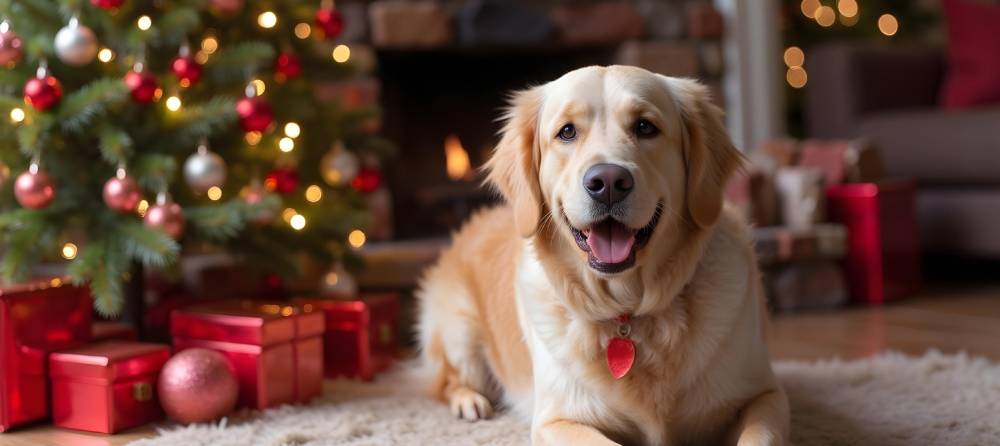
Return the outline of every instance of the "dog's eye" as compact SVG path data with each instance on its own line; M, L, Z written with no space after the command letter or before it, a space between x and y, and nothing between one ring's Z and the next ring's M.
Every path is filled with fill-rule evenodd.
M643 138L648 138L656 136L659 132L659 129L653 124L649 121L645 119L641 119L636 122L635 127L635 132L638 137Z
M577 130L573 124L565 124L560 130L558 134L558 138L564 141L571 141L576 138L577 134Z

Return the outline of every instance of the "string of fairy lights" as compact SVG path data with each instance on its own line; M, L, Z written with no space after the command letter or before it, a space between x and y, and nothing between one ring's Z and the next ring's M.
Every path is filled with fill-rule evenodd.
M814 21L823 28L829 28L838 22L845 27L852 27L858 24L861 11L858 0L836 0L836 7L822 4L820 0L801 0L800 9L803 16ZM808 74L805 67L805 53L799 46L788 46L783 53L783 59L787 68L786 75L786 81L792 88L799 89L805 87L808 82ZM899 21L892 13L882 13L876 23L878 30L883 36L890 37L896 35L899 29Z
M219 42L210 29L201 40L194 58L199 64L205 64L219 48ZM295 148L295 141L302 133L301 126L295 122L286 122L283 127L284 136L278 140L277 148L284 153L292 152ZM293 208L287 208L280 214L284 220L293 230L302 231L307 225L306 217ZM257 25L264 29L270 29L278 26L279 17L274 11L264 11L257 16ZM336 44L329 55L337 63L347 63L351 57L351 48L345 44ZM349 246L354 249L363 248L367 238L363 230L355 229L348 234L347 241ZM319 203L323 197L323 188L316 184L306 186L304 192L306 200L312 204ZM172 112L179 112L184 104L178 92L174 91L167 96L164 102L165 108ZM60 249L60 256L67 260L76 259L80 248L71 241L66 241ZM114 62L119 57L113 49L103 46L97 51L96 59L105 64ZM294 25L293 32L298 39L306 40L312 36L313 30L309 23L301 22ZM22 124L27 118L26 112L21 107L13 107L9 113L10 122L16 125ZM148 31L154 26L153 19L146 14L136 19L135 26L141 31ZM264 136L260 131L245 132L244 139L249 146L257 146ZM256 96L262 96L267 88L266 82L258 78L248 82ZM223 189L218 186L212 186L205 191L206 197L213 202L223 199ZM145 216L151 205L147 199L141 199L134 210L141 218ZM153 101L159 101L164 94L161 88L156 88ZM189 79L181 79L178 84L182 89L190 86Z

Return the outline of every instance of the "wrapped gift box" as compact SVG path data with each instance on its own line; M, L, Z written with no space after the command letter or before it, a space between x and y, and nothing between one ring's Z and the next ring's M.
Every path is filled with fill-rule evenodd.
M106 321L95 321L92 326L91 333L92 333L91 342L98 342L114 340L127 341L136 341L138 338L136 330L130 325L118 322Z
M65 284L61 278L8 287L0 287L0 433L14 426L49 417L48 378L46 374L48 354L53 351L82 345L91 338L91 299L87 290Z
M915 206L915 183L911 181L897 180L874 183L860 183L836 185L827 189L828 208L830 220L846 225L848 236L848 247L845 262L845 270L852 296L855 300L872 304L878 304L915 293L921 286L921 266Z
M125 341L105 341L74 349L53 353L49 356L49 367L52 386L52 422L59 427L110 434L154 421L163 417L156 395L156 384L159 373L170 356L169 347L165 345Z
M240 406L262 409L282 404L306 401L320 394L322 390L324 317L322 313L287 304L255 301L220 301L207 304L193 306L174 311L171 318L171 329L176 350L194 347L209 348L223 353L234 366L240 386Z
M338 299L306 298L296 299L296 304L321 310L326 316L325 348L324 354L326 377L347 377L371 380L375 374L387 368L396 357L398 342L397 328L399 312L399 296L392 293L363 295L352 300Z

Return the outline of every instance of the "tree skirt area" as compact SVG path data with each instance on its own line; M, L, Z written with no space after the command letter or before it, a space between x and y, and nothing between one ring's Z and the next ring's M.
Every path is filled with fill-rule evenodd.
M775 369L791 399L793 444L801 446L822 445L1000 445L1000 365L965 355L945 355L932 351L919 358L891 352L857 361L775 362ZM132 442L133 446L322 445L524 445L529 443L528 424L505 414L491 420L472 423L454 419L445 405L416 394L414 385L401 384L399 378L388 375L371 384L343 381L329 383L325 396L306 406L287 406L232 419L227 422L162 429L158 437Z

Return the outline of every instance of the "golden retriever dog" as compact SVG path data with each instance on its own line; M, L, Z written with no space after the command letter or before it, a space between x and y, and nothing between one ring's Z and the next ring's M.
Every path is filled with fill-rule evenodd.
M744 160L724 130L719 109L710 103L707 89L695 81L662 76L634 67L614 66L577 69L550 83L513 94L501 139L487 166L489 183L501 193L508 204L478 213L455 235L453 244L426 274L419 290L422 360L436 375L435 390L457 417L472 420L489 417L495 405L502 405L530 420L532 444L557 446L721 444L778 445L788 442L788 402L771 369L764 334L767 314L747 225L723 207L723 185Z

